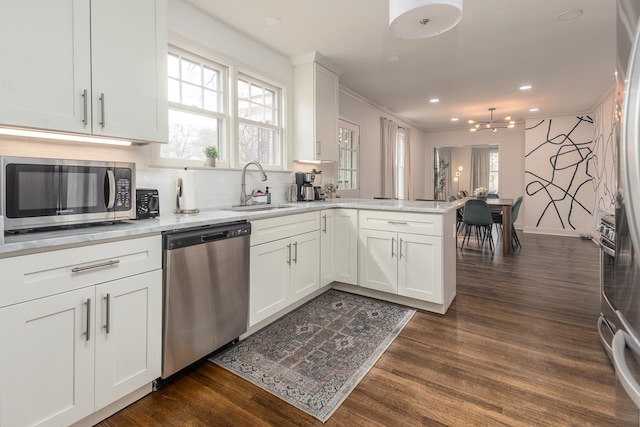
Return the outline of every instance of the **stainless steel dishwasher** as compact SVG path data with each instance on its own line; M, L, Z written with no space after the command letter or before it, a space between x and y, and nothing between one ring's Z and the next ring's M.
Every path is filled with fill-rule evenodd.
M163 234L164 257L163 363L162 378L166 378L224 345L236 339L247 330L249 297L249 254L251 227L246 221L168 232Z

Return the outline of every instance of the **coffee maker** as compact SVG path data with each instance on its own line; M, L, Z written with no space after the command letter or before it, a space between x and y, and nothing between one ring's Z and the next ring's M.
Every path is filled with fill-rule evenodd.
M297 188L297 201L311 201L315 200L315 193L313 183L315 179L315 174L313 173L296 172L295 177Z

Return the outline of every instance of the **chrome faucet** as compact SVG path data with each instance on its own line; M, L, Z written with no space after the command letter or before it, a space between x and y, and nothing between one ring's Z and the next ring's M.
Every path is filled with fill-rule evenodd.
M248 166L252 164L258 167L261 174L261 181L267 181L267 176L264 171L260 163L256 161L250 161L245 164L242 170L241 193L241 199L240 201L241 205L246 205L247 201L251 199L253 195L246 193L246 171Z

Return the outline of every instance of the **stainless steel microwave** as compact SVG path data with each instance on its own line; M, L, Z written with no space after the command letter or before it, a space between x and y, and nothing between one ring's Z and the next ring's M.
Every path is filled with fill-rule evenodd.
M126 219L135 219L135 164L131 163L16 157L1 157L2 174L0 179L1 209L6 230L17 230L43 227L112 221Z

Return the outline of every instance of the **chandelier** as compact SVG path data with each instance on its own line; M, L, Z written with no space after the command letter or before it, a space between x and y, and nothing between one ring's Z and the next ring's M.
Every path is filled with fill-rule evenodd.
M474 125L470 130L471 132L486 130L490 130L497 133L497 129L508 128L515 128L515 122L509 115L503 119L494 120L493 113L497 109L493 107L489 108L490 114L490 121L479 121L469 120L468 123Z

